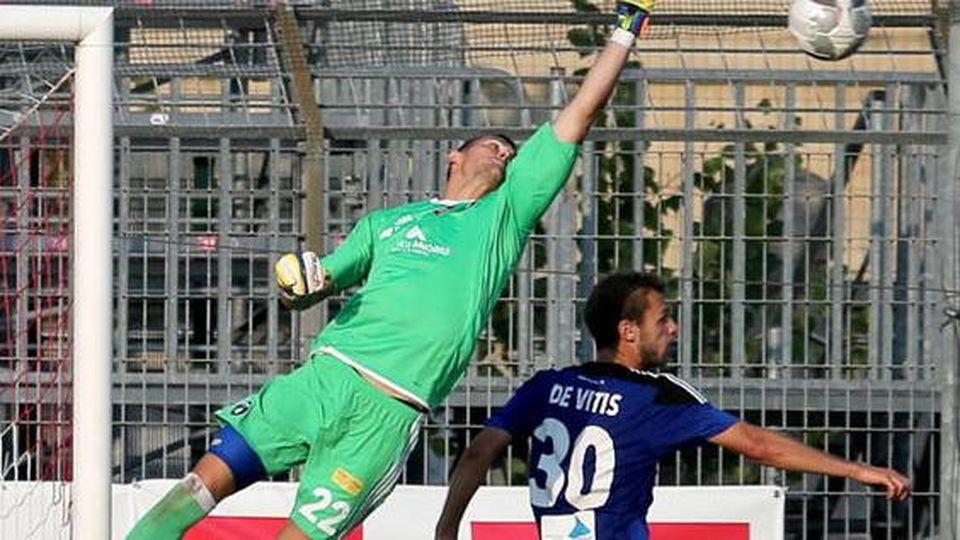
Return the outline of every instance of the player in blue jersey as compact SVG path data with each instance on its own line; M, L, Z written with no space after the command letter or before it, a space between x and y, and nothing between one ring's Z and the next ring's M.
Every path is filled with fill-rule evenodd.
M531 438L530 465L530 500L542 539L593 538L597 540L647 540L646 513L652 501L657 461L678 449L710 442L766 465L789 470L845 477L884 488L891 499L902 500L910 494L910 480L894 470L848 461L810 447L788 437L745 422L711 406L696 389L675 376L653 371L665 362L678 328L665 303L662 282L648 274L620 273L606 278L595 287L585 309L585 320L597 345L598 361L559 370L543 370L519 388L513 398L489 420L487 426L466 449L452 475L447 499L436 530L436 540L455 540L463 513L493 460L514 440Z

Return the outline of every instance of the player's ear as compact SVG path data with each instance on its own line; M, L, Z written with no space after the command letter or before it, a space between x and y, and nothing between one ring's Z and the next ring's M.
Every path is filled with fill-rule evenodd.
M618 333L621 341L634 342L637 337L637 327L633 322L626 319L621 319L618 324Z
M452 166L455 164L460 164L463 158L463 154L459 150L453 149L455 150L450 150L447 156L448 165Z

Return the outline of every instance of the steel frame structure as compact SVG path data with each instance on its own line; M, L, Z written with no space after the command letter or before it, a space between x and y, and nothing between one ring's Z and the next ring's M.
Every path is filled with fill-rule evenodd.
M612 113L632 120L598 127L584 145L578 176L546 217L478 348L477 359L463 383L425 428L425 438L440 442L418 448L403 481L442 484L457 451L533 369L590 358L592 353L577 321L577 311L594 280L610 267L644 267L666 274L685 337L674 368L702 389L714 403L759 423L793 432L809 442L853 458L877 460L913 468L921 488L910 508L886 506L855 486L770 472L708 449L678 456L662 466L661 483L777 483L794 487L788 494L788 529L798 538L875 533L930 538L949 529L936 518L955 506L944 490L958 481L955 469L934 470L938 456L956 455L956 440L943 435L957 421L942 413L952 387L943 385L945 363L957 354L938 332L954 294L949 276L957 267L950 170L941 149L954 146L944 71L725 68L647 68L625 72L622 81L634 97L613 103ZM180 475L206 446L214 408L243 396L304 358L301 320L277 306L269 261L276 253L295 248L303 238L301 170L305 137L278 53L272 16L258 9L153 9L125 5L117 10L116 114L116 318L114 379L114 480ZM559 107L581 78L561 72L531 74L486 66L377 66L348 69L318 60L320 45L314 40L309 58L327 135L324 156L327 245L345 233L363 212L435 193L441 188L444 150L471 133L502 130L522 138ZM428 13L436 24L595 24L607 19L590 15L525 13L519 21L501 13ZM315 40L327 23L378 21L379 11L297 8L304 35ZM521 444L489 478L507 484L523 470ZM730 172L725 188L710 193L705 164L719 156ZM759 234L741 224L757 207L780 209ZM611 183L610 162L643 163L628 182ZM58 65L10 65L1 74L58 73ZM891 17L885 26L932 26L932 17ZM766 261L759 290L748 259L758 248ZM776 179L751 192L752 174L775 167ZM147 36L178 35L179 45L151 49ZM710 233L700 217L714 211L726 225ZM662 181L661 192L651 192L645 174ZM668 102L656 91L672 87L677 99ZM703 22L677 13L677 25ZM728 55L779 52L730 49Z

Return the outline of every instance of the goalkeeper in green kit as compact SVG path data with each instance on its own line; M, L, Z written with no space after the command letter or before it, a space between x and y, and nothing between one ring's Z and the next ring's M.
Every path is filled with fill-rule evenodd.
M618 24L572 101L551 122L543 125L517 150L508 137L482 136L467 141L449 154L448 182L443 197L373 212L361 219L341 246L321 259L311 253L285 255L276 265L277 281L288 306L304 310L329 295L366 280L364 285L311 343L310 360L292 373L270 380L258 393L215 413L223 427L195 468L137 523L128 539L179 538L224 498L254 482L303 464L303 470L292 514L279 538L341 538L378 506L392 490L415 443L426 412L443 401L465 372L478 336L523 251L528 237L567 179L593 119L609 98L638 33L646 26L654 0L622 0L617 4Z

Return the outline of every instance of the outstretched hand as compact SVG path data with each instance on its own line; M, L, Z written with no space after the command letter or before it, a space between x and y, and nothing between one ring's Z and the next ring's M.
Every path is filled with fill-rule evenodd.
M616 12L618 17L617 26L634 34L639 35L646 29L649 24L649 15L655 4L655 0L618 0L616 7Z
M911 493L911 481L906 477L893 469L877 467L865 464L861 464L853 478L862 483L875 486L882 487L886 490L888 499L899 501L906 499Z

